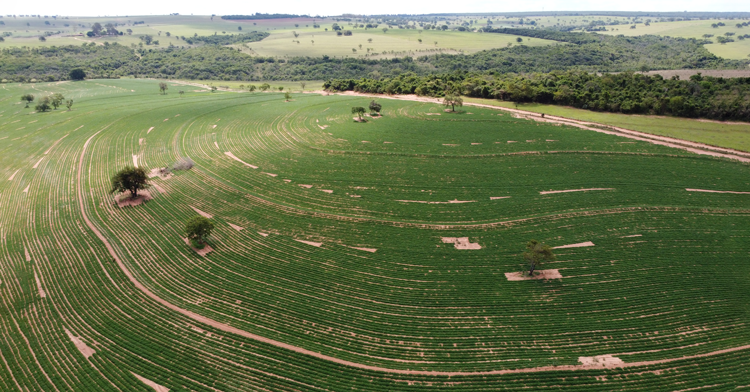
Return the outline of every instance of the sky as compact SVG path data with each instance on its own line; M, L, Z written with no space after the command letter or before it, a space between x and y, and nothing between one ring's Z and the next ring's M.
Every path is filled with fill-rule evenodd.
M735 11L750 11L750 0L716 0L711 2L692 0L637 0L621 1L567 0L528 0L522 1L472 0L453 1L441 0L380 0L376 1L326 0L279 0L264 2L260 1L234 0L205 1L143 0L113 1L77 1L67 2L55 0L16 1L6 0L0 8L1 15L18 14L34 14L70 16L159 15L174 13L185 15L218 15L264 13L286 13L318 15L339 15L344 13L365 14L408 14L476 12L555 11L710 11L718 12Z

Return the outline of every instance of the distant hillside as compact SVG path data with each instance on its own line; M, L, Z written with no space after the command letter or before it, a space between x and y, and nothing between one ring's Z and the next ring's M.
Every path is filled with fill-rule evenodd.
M227 15L221 16L221 19L228 20L251 20L274 19L297 18L306 17L311 17L308 15L286 14L267 14L257 13L253 15Z

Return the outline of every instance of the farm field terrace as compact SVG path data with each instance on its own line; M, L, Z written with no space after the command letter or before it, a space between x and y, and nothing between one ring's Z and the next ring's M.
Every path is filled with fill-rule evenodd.
M750 186L749 165L602 133L516 118L503 111L472 107L449 114L438 104L381 99L384 115L359 124L352 121L351 106L368 106L369 98L341 95L294 94L288 103L280 93L208 92L202 88L169 82L169 95L160 95L156 80L122 80L0 85L0 356L0 390L149 391L151 382L172 390L376 391L440 389L473 391L561 388L578 391L712 388L731 389L750 384L749 242ZM166 179L152 178L151 200L139 206L118 208L109 192L109 180L116 170L134 163L148 171L171 164L189 156L196 166ZM555 249L557 260L542 267L559 271L559 279L511 281L505 275L523 271L521 252L532 237L555 247L592 242L593 246ZM184 222L200 213L217 224L209 243L213 251L201 257L182 241ZM41 96L56 91L76 100L72 110L35 113L17 101L25 92ZM459 249L443 237L466 238L476 249Z

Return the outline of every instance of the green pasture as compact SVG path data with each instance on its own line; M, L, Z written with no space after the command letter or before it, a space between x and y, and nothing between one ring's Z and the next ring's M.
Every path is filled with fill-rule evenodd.
M717 146L745 151L750 151L750 123L725 122L658 116L631 115L616 113L597 112L569 107L531 103L532 104L518 104L517 108L531 112L548 114L576 120L587 121L644 132L656 135L665 136ZM472 102L510 108L516 108L516 103L486 99L466 98L466 102Z
M750 165L602 133L515 118L504 111L468 106L453 114L439 104L381 99L382 116L354 122L351 107L368 105L372 98L342 95L294 94L288 103L280 93L216 92L168 80L168 95L160 94L157 80L123 79L74 82L0 85L0 335L0 390L149 391L139 376L171 390L220 391L251 390L296 391L541 390L553 388L576 391L697 389L708 385L725 391L749 384L750 293L750 194L687 191L697 189L750 193ZM134 163L148 171L170 165L186 156L196 163L193 169L151 179L150 200L140 206L119 208L110 193L109 180L117 169ZM594 246L556 249L557 259L541 268L558 270L562 279L510 281L505 274L524 271L521 253L530 238L555 246L593 242ZM201 257L182 241L184 222L200 213L209 215L217 227L208 242L213 251ZM73 108L38 113L19 102L26 92L38 97L57 92L75 100ZM589 357L613 355L629 368L576 367ZM460 250L442 237L467 238L482 249ZM120 267L91 226L101 233L130 275ZM207 319L254 335L255 339L208 324ZM85 357L81 342L96 352Z

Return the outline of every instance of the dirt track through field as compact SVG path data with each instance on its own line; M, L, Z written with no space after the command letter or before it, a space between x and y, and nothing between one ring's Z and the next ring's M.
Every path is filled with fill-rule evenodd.
M87 148L92 139L107 128L106 127L91 136L83 146L79 160L76 176L77 183L76 190L81 214L86 224L89 228L104 245L119 267L133 285L145 295L161 305L169 309L193 320L224 332L237 335L276 347L288 350L329 362L358 369L395 374L422 376L479 376L542 372L553 371L570 371L648 366L717 355L750 349L750 345L735 347L702 354L657 360L616 364L609 366L603 364L547 366L543 367L481 371L439 371L396 369L368 365L354 362L330 356L254 334L220 322L179 307L158 296L137 280L114 249L108 240L89 218L86 208L84 198L86 194L83 189L82 178L84 160Z

